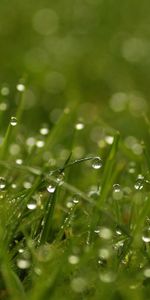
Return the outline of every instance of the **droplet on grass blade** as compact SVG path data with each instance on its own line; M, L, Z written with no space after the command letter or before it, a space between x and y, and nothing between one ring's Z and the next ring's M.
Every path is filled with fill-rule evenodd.
M21 258L17 260L17 264L18 268L23 269L28 269L30 266L30 261L23 258Z
M147 228L146 228L143 230L142 239L145 243L150 243L150 227L149 227Z
M76 130L80 130L84 129L84 124L80 122L75 125Z
M144 185L143 184L143 179L137 179L134 186L136 190L142 190Z
M16 117L13 117L12 115L10 122L10 123L12 126L16 126L17 125L17 121Z
M77 293L81 293L85 290L87 286L87 282L84 278L80 277L76 277L78 278L74 278L71 283L71 287L73 291Z
M75 255L70 255L68 258L68 262L73 265L75 265L79 263L79 257Z
M35 210L37 208L37 204L36 200L32 200L31 202L27 204L27 208L30 210Z
M93 159L92 163L92 167L96 170L100 169L102 166L102 162L101 158L97 157Z
M123 192L120 185L118 184L114 184L113 187L113 198L114 200L118 200L122 199L123 195Z
M44 127L40 129L40 133L43 135L47 135L49 133L49 129L46 127Z
M0 177L0 190L4 190L6 186L6 181L4 177Z
M78 204L80 200L80 195L79 194L75 194L72 199L72 200L74 204Z
M10 92L9 87L7 86L3 86L1 89L1 95L4 96L8 96Z
M20 92L24 92L25 90L25 85L24 85L20 83L21 84L17 84L16 89Z
M116 274L114 272L110 271L105 271L107 272L103 272L99 274L100 280L105 283L111 283L115 281L116 279Z
M56 189L56 186L52 185L48 185L47 190L49 193L54 193Z

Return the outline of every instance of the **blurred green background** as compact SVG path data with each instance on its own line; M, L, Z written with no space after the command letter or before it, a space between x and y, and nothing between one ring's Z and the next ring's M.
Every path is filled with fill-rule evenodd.
M149 105L150 52L150 2L146 0L141 1L129 0L63 0L59 1L33 0L22 1L18 0L0 0L0 83L3 90L1 97L2 101L4 96L13 112L16 96L16 85L22 78L26 78L27 89L26 94L26 118L32 114L32 126L38 122L56 122L62 108L72 101L79 102L79 112L92 122L94 118L103 118L124 133L128 131L131 135L139 127L137 134L143 136L144 126L140 120L143 114L148 113ZM3 87L10 87L10 93L5 93Z

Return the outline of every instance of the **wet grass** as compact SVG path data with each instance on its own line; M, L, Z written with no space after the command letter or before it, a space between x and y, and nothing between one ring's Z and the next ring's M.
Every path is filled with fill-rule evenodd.
M126 138L98 118L91 124L79 122L77 114L78 106L71 105L65 108L56 124L49 128L39 123L35 132L26 131L27 123L22 117L23 109L22 102L16 113L17 119L13 119L10 110L10 122L4 134L0 149L0 163L1 167L0 180L0 284L0 299L27 299L31 300L56 299L110 299L114 300L131 299L143 300L149 298L150 284L150 183L148 147L147 142ZM98 142L89 147L89 135L97 126L101 132ZM22 99L24 91L20 91ZM149 131L147 122L147 132Z

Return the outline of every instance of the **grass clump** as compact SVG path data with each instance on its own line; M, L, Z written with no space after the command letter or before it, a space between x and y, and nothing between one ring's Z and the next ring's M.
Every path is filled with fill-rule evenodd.
M0 147L0 163L1 167L0 182L0 285L0 299L27 299L31 300L56 299L133 299L147 299L150 291L150 204L149 200L150 190L150 182L148 146L132 137L125 138L106 124L102 123L97 117L91 125L78 122L77 108L70 107L64 110L57 123L50 128L42 126L30 135L26 130L26 122L22 116L22 103L17 119L11 117ZM99 128L99 140L93 147L92 155L87 135L95 128Z

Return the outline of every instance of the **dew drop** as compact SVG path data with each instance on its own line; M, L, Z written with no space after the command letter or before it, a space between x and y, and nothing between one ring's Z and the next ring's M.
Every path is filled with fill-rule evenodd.
M21 165L22 165L23 161L22 159L16 159L16 164Z
M93 159L92 163L92 167L96 170L100 169L102 166L102 162L101 158L97 157Z
M30 263L29 260L23 259L25 258L21 258L17 260L17 264L18 268L23 269L28 269L30 267Z
M106 240L108 240L112 238L112 232L109 228L105 227L101 227L100 229L99 236L100 237Z
M106 272L99 273L101 274L99 276L101 281L105 283L111 283L115 281L116 279L116 274L114 272L110 271Z
M68 262L73 265L80 263L79 262L79 257L75 255L70 255L68 258Z
M150 278L150 268L148 268L143 271L145 272L143 272L145 277Z
M75 126L76 130L80 130L84 129L84 124L81 122L77 123Z
M47 187L47 191L50 193L54 193L56 189L56 186L52 185L50 185Z
M24 92L25 90L25 86L22 84L18 84L16 87L16 89L20 92Z
M109 249L105 248L101 248L99 251L99 256L100 258L105 260L109 259L109 258L111 255L111 253Z
M123 195L123 190L122 192L121 188L119 184L114 184L113 187L113 198L114 200L118 200L122 199Z
M4 177L0 177L0 190L4 190L6 186L6 181Z
M30 189L32 186L31 182L26 181L23 183L23 187L26 189Z
M142 240L146 243L150 243L150 227L146 228L143 230Z
M75 194L72 199L72 200L74 204L78 204L80 199L80 195L76 194Z
M142 190L144 185L143 184L143 179L139 179L141 178L137 179L134 186L136 190Z
M10 123L12 126L16 126L17 125L17 121L16 117L11 117Z
M76 277L78 278L74 278L71 283L71 286L74 292L81 293L86 289L87 285L87 283L85 279L81 277Z
M62 171L61 173L59 172L56 176L56 181L59 185L63 185L64 181L64 177L65 175Z
M43 135L47 135L49 133L49 129L46 127L44 127L40 129L40 133Z
M9 87L7 86L3 86L1 89L1 95L4 96L8 96L10 92Z
M40 140L39 139L36 143L36 146L39 148L43 148L45 144L44 141Z
M8 107L7 103L3 102L1 103L0 104L0 111L6 111Z
M36 200L32 200L31 202L27 204L27 208L30 210L35 210L37 208L37 204Z

